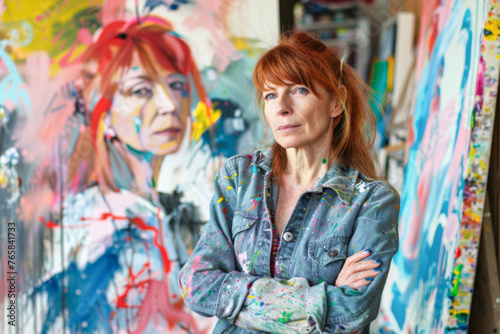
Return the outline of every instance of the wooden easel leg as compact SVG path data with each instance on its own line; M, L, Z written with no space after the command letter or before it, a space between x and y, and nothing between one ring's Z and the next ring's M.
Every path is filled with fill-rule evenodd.
M477 263L477 268L471 308L470 322L469 327L469 333L500 333L500 281L495 243L490 206L487 195L486 200L481 233L481 238Z

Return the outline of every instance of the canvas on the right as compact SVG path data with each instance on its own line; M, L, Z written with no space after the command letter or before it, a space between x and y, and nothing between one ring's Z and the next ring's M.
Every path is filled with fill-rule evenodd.
M488 171L494 115L496 107L500 61L500 8L496 0L479 1L461 0L424 1L419 37L416 72L417 89L413 98L413 111L408 125L407 156L399 222L400 248L393 261L382 299L381 312L371 329L378 333L467 333L473 290Z

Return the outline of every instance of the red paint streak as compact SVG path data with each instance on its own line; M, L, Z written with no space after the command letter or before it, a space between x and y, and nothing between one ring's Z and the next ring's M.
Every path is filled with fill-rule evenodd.
M55 228L59 228L62 227L58 224L52 221L48 221L46 222L40 215L39 219L46 227L51 229ZM62 228L67 229L85 228L89 226L89 224L82 224L80 225L75 225L65 226Z
M116 216L110 213L103 213L100 218L95 218L89 217L91 218L86 217L82 217L81 219L82 221L89 220L101 221L106 220L110 218L117 220L126 220L130 219L128 217L120 216Z
M134 274L131 267L129 267L129 280L127 284L126 289L123 294L119 295L117 299L117 308L138 308L141 306L130 306L126 301L127 296L130 290L135 287L139 287L141 291L142 290L144 285L147 281L139 282L138 284L134 284L136 279L142 275L146 269L150 268L150 264L148 261L138 273L134 275Z
M54 222L50 221L46 222L44 221L43 217L40 216L39 219L47 228L55 228L60 227L59 225Z
M461 251L459 247L457 246L455 253L455 258L456 258L460 257L461 253Z
M103 97L99 101L95 107L93 112L92 114L90 130L91 128L91 138L94 149L97 153L97 134L100 121L104 114L111 106L111 102L110 100Z
M170 266L171 264L169 260L167 251L166 251L165 247L161 246L159 242L159 234L157 229L153 227L146 224L141 218L137 217L134 217L130 219L131 223L132 223L138 226L140 230L147 231L153 231L154 233L154 244L160 251L163 262L164 267L164 271L166 275L170 272Z
M163 263L165 275L170 272L170 266L171 264L168 257L168 254L164 246L161 245L158 231L155 227L147 225L142 218L138 217L134 217L130 218L122 216L116 216L111 213L104 213L98 218L90 218L82 217L81 220L95 220L99 221L106 220L110 218L117 220L130 220L130 222L136 225L140 229L144 231L153 231L154 235L153 243L160 251Z

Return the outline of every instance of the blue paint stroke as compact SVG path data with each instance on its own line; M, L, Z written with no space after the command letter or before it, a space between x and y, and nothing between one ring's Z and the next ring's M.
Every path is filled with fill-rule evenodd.
M13 102L17 108L21 108L21 103L25 107L25 111L29 114L31 114L32 106L30 97L27 90L23 88L24 82L16 67L14 62L5 50L5 40L0 42L0 58L7 69L9 73L0 81L0 105L4 105L7 100Z
M440 138L437 129L428 129L429 112L433 98L440 95L440 90L433 84L440 81L443 70L447 65L444 61L445 54L458 31L466 38L466 53L459 95L460 99L457 103L460 107L457 116L460 121L464 110L467 82L469 82L473 67L476 63L472 52L479 53L481 39L477 38L478 45L472 46L474 35L480 35L482 30L473 31L470 9L463 10L463 1L457 1L453 7L446 25L439 34L428 62L423 70L417 89L418 93L415 108L413 128L415 140L409 151L409 162L405 168L405 182L401 199L400 223L404 225L415 223L412 213L412 207L416 204L416 212L425 211L421 223L418 239L414 245L419 248L419 255L414 259L406 259L401 251L394 256L394 263L399 268L398 272L407 282L404 291L399 291L397 283L390 287L393 293L391 310L401 331L407 319L409 303L415 300L418 304L411 307L418 312L427 313L426 304L434 293L436 300L430 321L431 328L439 328L445 325L441 323L443 307L449 302L448 293L450 288L444 271L450 247L442 244L443 228L439 223L435 230L431 230L433 221L441 214L461 216L461 206L448 201L452 194L451 184L443 190L443 182L452 172L463 176L463 159L458 171L451 171L449 165L440 166L434 177L435 182L431 182L429 194L425 207L419 206L418 187L423 168L415 162L424 160L418 156L423 152L432 160L434 147L427 147L423 136L430 131L435 136L431 139ZM450 139L448 145L452 146L447 151L453 151L461 128L457 127L455 134ZM460 203L463 196L464 180L460 178L456 197ZM400 248L404 248L404 242L409 239L408 232L409 228L405 227L400 238ZM423 323L413 330L416 334L429 327L429 323ZM423 290L423 294L415 298L419 288ZM428 240L432 232L434 234L432 240Z
M106 249L105 253L94 262L87 265L84 270L80 270L74 261L70 263L65 273L66 289L64 296L68 319L68 326L71 332L92 333L96 331L100 333L112 333L112 328L110 322L110 314L112 309L106 297L106 291L115 273L120 269L119 260L119 253L123 248L128 231L122 230L115 233L113 245ZM31 298L43 293L47 294L47 311L41 333L50 333L53 325L62 312L62 273L57 273L38 287L34 289Z

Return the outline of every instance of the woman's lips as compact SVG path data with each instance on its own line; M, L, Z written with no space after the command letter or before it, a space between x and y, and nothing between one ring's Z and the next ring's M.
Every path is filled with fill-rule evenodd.
M278 129L276 130L283 132L287 132L292 130L300 126L298 125L285 125L278 127Z
M176 135L182 132L182 129L178 127L171 127L166 129L158 131L157 131L152 134L156 135Z

